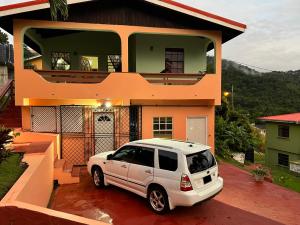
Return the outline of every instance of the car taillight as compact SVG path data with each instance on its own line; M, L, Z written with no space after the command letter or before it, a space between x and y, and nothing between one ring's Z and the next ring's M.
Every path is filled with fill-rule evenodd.
M180 189L182 191L188 191L193 190L193 188L189 178L188 175L184 174L181 176Z

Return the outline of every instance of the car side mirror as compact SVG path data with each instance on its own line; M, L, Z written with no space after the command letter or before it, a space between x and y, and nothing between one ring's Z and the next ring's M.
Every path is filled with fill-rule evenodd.
M111 160L113 156L114 155L111 154L107 155L107 160Z

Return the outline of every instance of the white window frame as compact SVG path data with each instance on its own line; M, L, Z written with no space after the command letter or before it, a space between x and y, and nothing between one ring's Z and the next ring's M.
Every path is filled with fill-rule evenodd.
M154 116L152 120L152 127L153 133L153 137L155 137L155 132L170 132L171 130L171 138L173 138L173 117L171 116ZM160 129L160 125L162 124L166 124L165 125L171 124L172 125L172 129ZM154 124L158 124L158 129L154 129ZM165 118L165 122L163 123L161 123L161 118ZM169 122L168 124L167 119L167 118L171 118L171 123ZM154 120L156 118L158 118L158 123L155 123Z

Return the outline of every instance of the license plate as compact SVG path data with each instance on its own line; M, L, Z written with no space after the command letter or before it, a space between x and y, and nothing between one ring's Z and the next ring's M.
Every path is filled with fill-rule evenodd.
M205 185L206 184L212 181L211 176L209 175L207 177L206 175L203 179Z

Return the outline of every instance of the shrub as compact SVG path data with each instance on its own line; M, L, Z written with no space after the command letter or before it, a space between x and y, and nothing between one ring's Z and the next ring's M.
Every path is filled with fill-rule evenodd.
M230 158L233 152L244 152L249 151L260 150L263 144L262 139L258 133L258 132L250 123L249 119L238 111L233 109L230 107L226 98L222 98L222 105L217 109L216 114L216 127L215 131L216 137L216 151L219 156L225 158Z
M6 128L3 126L1 126L0 129L0 162L9 155L10 151L9 145L13 140L14 136L12 132L14 130L7 128Z

